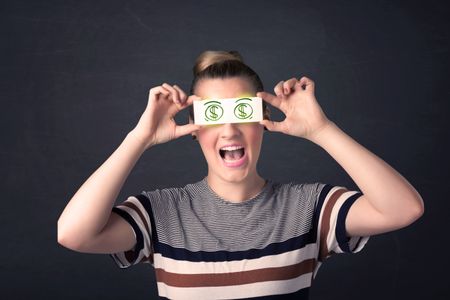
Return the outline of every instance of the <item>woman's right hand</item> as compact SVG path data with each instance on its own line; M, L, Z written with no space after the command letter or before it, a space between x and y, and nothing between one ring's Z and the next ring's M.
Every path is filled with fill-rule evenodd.
M174 118L177 113L191 105L194 100L200 100L201 98L194 95L187 97L183 90L176 85L171 86L165 83L160 86L153 87L149 92L149 97L147 106L138 123L131 133L142 142L146 149L154 145L164 143L177 138L192 133L201 127L195 124L177 125Z

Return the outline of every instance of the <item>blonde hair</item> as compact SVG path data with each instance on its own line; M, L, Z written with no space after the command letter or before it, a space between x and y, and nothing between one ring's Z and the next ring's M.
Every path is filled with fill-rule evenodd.
M193 69L193 75L194 75L190 91L193 95L197 83L200 79L219 78L242 77L246 77L254 88L255 92L263 91L263 85L259 77L255 71L245 64L241 55L236 51L213 51L209 50L201 53L196 60Z
M243 63L242 56L236 51L213 51L209 50L201 53L196 60L193 70L194 76L200 73L211 65L224 61L231 60L235 60Z

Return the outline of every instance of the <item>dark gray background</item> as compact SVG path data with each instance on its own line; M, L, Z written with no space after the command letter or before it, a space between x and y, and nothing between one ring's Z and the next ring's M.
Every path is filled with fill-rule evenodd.
M71 1L18 1L1 1L1 49L0 64L2 208L0 214L1 257L0 262L0 298L9 299L155 299L156 293L153 273L150 265L140 265L128 270L119 270L107 255L80 254L59 246L56 241L56 222L64 207L81 184L115 149L134 126L145 107L149 88L164 82L175 83L188 90L191 79L191 70L194 60L201 51L209 49L238 50L261 77L268 92L280 80L306 75L315 80L317 99L328 116L352 137L385 160L406 177L422 195L426 205L425 215L413 225L398 231L372 237L362 253L332 257L320 270L312 290L313 299L448 299L448 222L449 200L446 192L449 166L448 150L449 128L447 121L449 94L449 10L442 1L197 1L188 2L131 0ZM259 168L262 176L280 181L323 182L357 188L339 165L320 148L305 140L266 132ZM117 201L143 190L183 185L206 176L206 165L199 146L187 136L153 148L144 154L130 176ZM182 114L177 120L185 122L186 114Z

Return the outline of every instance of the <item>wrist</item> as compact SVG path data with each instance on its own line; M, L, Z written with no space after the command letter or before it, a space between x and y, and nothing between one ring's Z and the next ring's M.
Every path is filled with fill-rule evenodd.
M337 125L333 122L329 120L325 123L325 124L315 131L308 139L309 140L314 143L320 146L322 146L323 142L327 139L330 133L339 129Z
M129 132L126 138L126 140L133 144L134 146L138 148L143 152L154 145L154 143L138 134L135 130L133 130Z

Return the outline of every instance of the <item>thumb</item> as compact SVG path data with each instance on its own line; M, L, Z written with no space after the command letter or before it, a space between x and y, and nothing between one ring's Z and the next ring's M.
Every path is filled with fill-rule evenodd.
M283 132L283 127L282 122L278 122L272 121L265 119L261 121L260 120L260 124L266 127L269 131L276 132Z
M200 125L192 124L187 124L185 125L177 125L175 129L175 137L173 138L178 138L185 135L190 134L195 131L199 130L201 126Z

